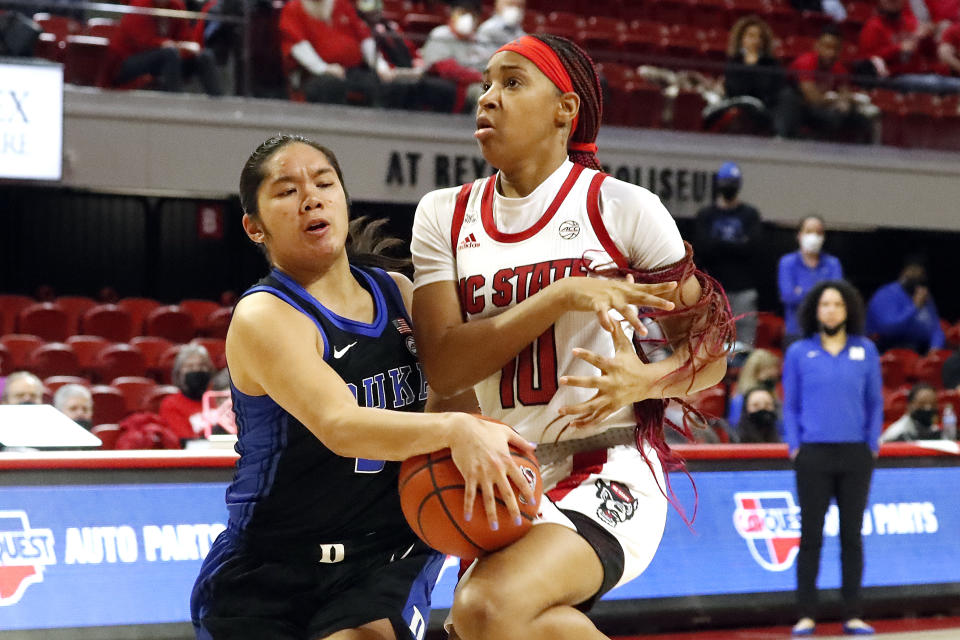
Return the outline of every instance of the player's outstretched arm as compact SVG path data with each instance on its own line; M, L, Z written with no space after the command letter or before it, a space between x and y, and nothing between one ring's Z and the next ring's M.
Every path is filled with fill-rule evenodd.
M495 487L504 496L512 516L520 516L508 478L532 500L532 492L509 452L509 444L531 453L534 447L507 426L484 421L465 413L444 413L426 414L360 407L346 384L323 359L323 342L313 323L304 315L270 294L257 293L243 299L236 308L227 338L227 357L234 386L247 395L268 395L303 424L332 451L340 456L388 460L403 460L414 455L450 447L454 462L464 476L472 504L474 492L479 490L492 509Z
M484 379L500 369L551 326L567 311L594 312L603 327L612 328L609 312L615 310L631 321L638 331L645 332L633 306L672 310L674 303L667 299L676 288L676 283L637 284L626 281L595 278L569 277L557 281L502 313L492 317L464 322L456 284L451 281L436 282L418 288L414 293L413 316L418 349L432 388L443 396L454 395Z

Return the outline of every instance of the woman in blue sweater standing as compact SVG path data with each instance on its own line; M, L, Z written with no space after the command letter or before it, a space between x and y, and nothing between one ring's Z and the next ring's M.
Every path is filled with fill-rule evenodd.
M778 286L780 299L784 307L785 335L785 348L802 335L797 319L798 308L806 295L816 283L827 280L838 280L844 278L841 263L836 257L821 251L824 241L824 220L819 215L811 214L801 219L797 235L799 250L782 256L778 265Z
M793 629L793 635L813 635L817 602L817 580L825 515L831 499L835 497L839 510L844 618L843 632L854 635L872 634L874 630L861 619L861 585L863 565L861 527L882 425L882 388L879 355L873 343L863 336L864 310L861 296L848 282L828 279L815 285L805 298L798 313L798 322L804 337L790 346L785 357L783 381L784 391L784 431L796 472L797 493L801 512L801 540L797 563L797 590L800 619Z

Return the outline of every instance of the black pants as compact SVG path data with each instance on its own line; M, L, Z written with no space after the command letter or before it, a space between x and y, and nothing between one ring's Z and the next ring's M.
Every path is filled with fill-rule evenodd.
M817 581L825 515L832 497L836 499L839 512L839 524L841 551L843 616L845 620L861 616L861 589L863 562L861 526L868 496L874 461L870 448L864 443L847 443L825 444L802 444L794 464L798 496L801 512L801 538L797 564L797 594L800 617L816 618L817 598Z
M865 144L871 142L872 126L869 119L853 109L843 112L838 110L813 106L808 104L798 89L791 87L781 90L775 117L775 127L778 135L789 138L797 137L801 127L806 126L816 134L835 139L842 137L850 139L854 142Z
M123 61L114 79L115 84L124 84L142 75L148 74L155 77L157 88L163 91L178 92L182 90L184 77L194 72L198 73L203 89L207 94L217 96L222 95L221 83L217 72L213 53L208 50L202 50L196 56L189 58L181 58L179 51L172 47L162 47L132 55Z
M339 78L333 75L325 74L316 75L305 73L302 88L303 93L307 101L312 103L351 104L366 106L381 106L383 97L381 84L378 76L374 71L364 68L350 68L345 70L345 78Z

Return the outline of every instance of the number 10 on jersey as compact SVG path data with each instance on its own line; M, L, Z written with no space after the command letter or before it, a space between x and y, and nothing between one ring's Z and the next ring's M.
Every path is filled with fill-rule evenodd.
M501 405L504 409L515 408L517 400L523 406L547 405L558 390L557 369L557 359L554 327L550 327L547 331L540 335L535 342L523 349L515 359L505 365L502 370L500 387Z

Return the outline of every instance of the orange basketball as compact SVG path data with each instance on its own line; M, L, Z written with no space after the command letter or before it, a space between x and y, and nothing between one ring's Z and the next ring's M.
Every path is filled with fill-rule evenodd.
M520 466L525 477L534 489L536 504L527 504L517 492L522 518L521 526L516 525L501 498L497 498L498 531L490 530L482 498L478 490L471 521L465 521L463 516L464 490L464 479L454 463L449 449L412 457L403 462L399 474L399 490L402 509L407 521L415 533L429 546L444 553L466 559L476 558L483 553L498 550L517 540L529 530L537 514L542 492L542 482L536 458L511 446L512 457Z

